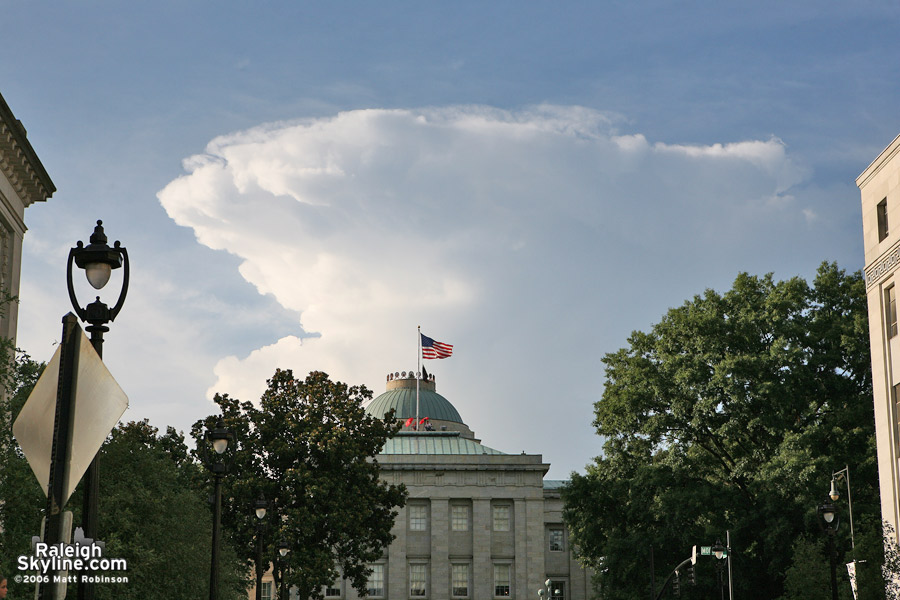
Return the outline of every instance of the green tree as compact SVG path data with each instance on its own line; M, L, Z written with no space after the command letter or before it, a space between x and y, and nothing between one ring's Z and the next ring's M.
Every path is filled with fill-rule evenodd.
M649 585L648 548L655 547L658 582L697 545L710 545L731 530L736 598L777 598L784 592L785 572L791 563L793 542L806 533L818 534L816 506L823 501L834 469L852 466L854 518L879 514L865 290L860 273L848 274L827 262L820 267L812 286L798 277L783 281L741 273L730 290L722 295L710 290L669 311L649 333L633 332L628 347L605 356L607 382L602 397L595 405L595 427L604 440L603 452L582 476L576 474L563 494L567 505L565 517L583 559L598 570L606 598L646 597ZM707 595L716 594L713 562L702 557L697 566L698 588ZM838 548L850 549L845 527L838 534Z
M268 569L277 542L282 538L290 545L288 585L297 587L301 598L321 598L323 586L342 576L363 594L366 590L369 563L378 559L392 539L390 531L398 508L405 504L406 488L383 482L375 456L400 426L390 416L381 421L366 414L361 404L373 396L365 387L332 382L324 372L312 372L303 380L295 379L290 370L278 370L270 380L258 407L220 394L214 399L220 407L224 423L234 434L231 473L223 479L223 525L232 532L244 559L255 561L255 527L254 504L261 493L272 503L265 521L270 525L265 536L266 553L261 569ZM204 432L214 427L219 416L210 416L194 425L192 434L202 449Z
M792 550L792 565L786 570L785 585L785 592L780 600L831 600L832 596L829 569L825 567L829 564L823 561L823 556L826 556L826 540L821 535L800 537L795 540ZM840 591L841 600L852 600L852 594L849 586L841 586Z
M206 492L200 484L201 468L191 457L181 435L169 428L163 436L145 421L118 425L100 450L102 458L100 530L99 538L107 542L106 557L127 559L129 584L103 584L96 586L98 598L136 599L203 597L207 594L211 536L211 519ZM0 572L9 579L10 597L27 597L33 588L33 584L17 584L12 577L17 571L16 557L30 554L32 536L38 534L46 506L46 497L12 434L12 424L45 367L20 350L15 361L0 367L0 376L5 382L6 397L0 419ZM221 598L246 599L246 568L227 539L223 545ZM81 490L80 484L65 508L75 513L75 523L79 521Z
M0 571L4 576L11 577L16 571L16 557L30 553L31 538L39 533L41 520L46 504L45 497L12 433L12 425L43 370L44 364L33 361L25 352L18 351L13 361L9 351L9 345L0 343L0 354L9 357L0 368L0 375L5 393L5 402L0 402L0 481ZM26 595L25 586L18 585L10 579L11 597Z
M146 421L122 424L116 427L100 451L104 474L101 478L101 500L100 539L107 543L105 555L112 558L124 558L127 562L128 584L105 584L97 586L98 599L202 598L208 594L211 547L211 518L206 495L198 483L200 466L192 461L182 435L170 427L162 435ZM226 539L220 558L220 598L233 600L246 599L247 571Z

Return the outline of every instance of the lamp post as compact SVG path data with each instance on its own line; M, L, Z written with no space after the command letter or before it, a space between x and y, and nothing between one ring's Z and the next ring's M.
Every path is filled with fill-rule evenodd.
M276 561L280 566L280 580L281 584L279 596L281 600L285 600L286 580L285 571L286 573L288 567L286 558L290 550L288 543L282 538L277 545L278 557L276 557Z
M840 479L844 479L846 483L848 504L848 510L850 527L851 541L851 549L855 550L854 528L853 524L852 503L852 499L850 491L850 482L849 467L845 465L845 468L838 471L833 472L831 484L831 488L829 494L830 499L835 502L840 498L840 494L837 489L836 485L836 481Z
M130 265L126 248L116 241L111 249L107 244L108 239L105 232L99 219L86 247L81 240L70 250L67 262L67 287L70 301L77 316L83 321L90 324L85 328L90 334L90 341L98 356L102 359L103 334L109 330L107 324L115 319L122 307L128 290L130 271ZM76 296L72 276L74 263L79 268L84 270L89 283L96 290L102 289L109 281L112 270L124 267L122 285L116 304L111 309L97 297L95 301L82 307ZM99 475L98 458L95 456L85 473L83 490L82 525L85 537L96 539L99 507ZM78 600L92 600L95 596L93 582L80 581L78 587Z
M268 504L264 496L261 492L259 499L255 502L255 514L258 519L256 526L257 557L256 562L256 600L262 600L262 589L261 589L263 574L262 564L263 558L263 543L264 525L263 520L267 514Z
M227 469L225 463L218 459L210 468L214 477L214 506L210 578L209 595L210 600L218 600L218 564L219 534L221 515L221 480ZM212 445L217 456L221 456L226 450L229 443L233 438L231 432L224 427L223 421L220 417L213 431L207 431L206 438Z
M712 551L716 559L716 568L719 586L720 588L720 598L724 600L724 560L727 556L727 548L722 543L720 539L717 539L716 543L712 547Z
M830 496L828 496L823 504L818 507L817 511L820 518L819 525L825 533L828 541L828 549L830 565L830 569L832 593L832 600L838 600L838 596L836 570L836 562L834 538L839 525L839 518L835 507Z
M553 598L558 598L560 590L559 589L553 590L553 581L549 578L544 581L544 586L538 590L538 595L541 600L549 600Z

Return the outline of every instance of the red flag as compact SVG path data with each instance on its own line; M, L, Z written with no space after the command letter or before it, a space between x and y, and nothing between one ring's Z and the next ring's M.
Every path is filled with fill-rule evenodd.
M408 427L415 421L415 417L412 417L408 418L405 425Z

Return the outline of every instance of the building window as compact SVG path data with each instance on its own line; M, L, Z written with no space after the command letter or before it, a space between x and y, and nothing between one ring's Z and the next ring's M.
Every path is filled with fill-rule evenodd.
M273 600L273 582L269 581L261 582L261 594L262 600Z
M877 216L878 237L880 243L882 241L887 237L889 232L887 214L887 200L886 198L879 202L876 208Z
M493 531L510 531L510 505L495 505L492 512L493 518Z
M411 504L409 507L409 530L414 531L426 531L427 527L427 506L423 504Z
M339 579L324 587L324 596L327 598L340 598L342 594L341 593L341 583Z
M409 593L410 597L426 597L426 564L409 564Z
M892 399L894 406L895 414L894 412L895 434L898 455L900 455L900 384L898 384L893 386L892 391Z
M550 600L565 600L566 597L565 592L565 582L561 581L551 581L550 594Z
M549 550L552 552L560 552L564 551L564 531L560 528L553 528L549 530Z
M897 320L896 291L896 287L892 285L885 290L885 309L886 313L885 318L887 329L888 337L891 338L897 335L898 331Z
M465 505L451 505L451 531L468 531L469 527L469 507Z
M384 597L385 593L384 584L384 565L380 564L376 564L371 566L370 564L371 572L368 578L367 591L367 596L376 598L380 597Z
M511 597L511 592L510 581L511 581L509 564L494 564L494 597Z
M464 598L468 597L469 579L469 564L451 564L451 595L456 598Z

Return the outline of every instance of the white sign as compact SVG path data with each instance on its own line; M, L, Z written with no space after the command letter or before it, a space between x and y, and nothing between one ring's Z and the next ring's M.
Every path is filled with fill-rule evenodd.
M127 396L114 379L79 326L79 355L74 407L73 428L71 434L70 461L63 502L66 502L101 446L128 406ZM61 353L61 344L42 374L13 425L13 432L44 492L48 494L49 478Z

